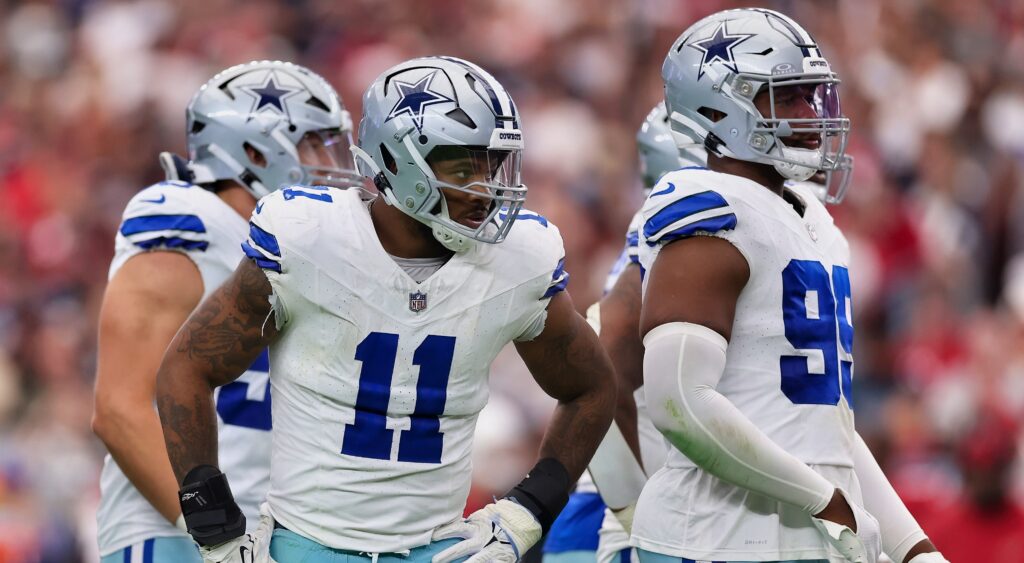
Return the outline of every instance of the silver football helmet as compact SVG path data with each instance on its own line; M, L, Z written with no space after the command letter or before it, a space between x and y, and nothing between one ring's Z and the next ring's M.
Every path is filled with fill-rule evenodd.
M285 186L296 184L315 184L342 187L361 186L361 179L354 166L350 152L352 121L335 90L320 76L301 66L282 61L258 61L231 67L217 74L194 95L187 108L187 143L192 181L201 184L227 179L236 181L258 198ZM263 156L258 164L250 159L247 149Z
M664 102L660 102L650 111L636 135L641 176L645 190L650 190L665 173L684 167L693 166L705 167L707 156L703 146L683 138L678 145L673 135Z
M700 144L715 155L771 165L785 178L796 181L806 180L823 172L827 203L838 203L844 195L852 168L852 158L845 154L850 124L841 112L838 91L839 80L812 37L795 21L777 12L765 9L748 8L720 12L704 18L685 31L673 45L663 65L662 73L671 127L686 141ZM807 102L815 117L788 118L777 114L776 106L795 96ZM755 106L755 97L766 92L771 110L765 115ZM720 119L712 120L712 112L718 112Z
M379 76L365 93L357 147L353 149L360 171L373 180L386 202L430 227L436 239L451 251L460 252L469 249L474 242L497 243L504 240L525 200L527 189L520 179L521 155L524 143L516 106L502 85L482 68L455 57L427 57L407 61L389 69ZM488 199L485 216L481 216L477 226L467 226L451 218L442 188L471 194ZM463 175L467 182L442 181L432 165L444 160L465 162L474 168Z

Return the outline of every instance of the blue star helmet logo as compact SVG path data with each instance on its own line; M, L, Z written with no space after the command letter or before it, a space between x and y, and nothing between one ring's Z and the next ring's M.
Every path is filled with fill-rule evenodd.
M447 102L456 103L453 99L430 89L431 82L438 71L434 71L420 79L414 84L395 80L395 84L401 97L389 114L385 122L401 115L407 115L411 117L417 129L422 132L424 116L424 109L428 106Z
M283 114L288 114L282 102L283 99L295 94L300 90L279 87L276 83L272 74L263 86L257 87L250 86L245 88L258 99L250 113L256 113L265 107L276 108L276 110Z
M703 52L703 56L698 73L698 81L702 78L706 66L716 62L721 62L734 73L738 73L733 51L736 46L755 35L749 34L743 34L729 35L724 20L717 28L712 36L704 40L694 42L691 46Z

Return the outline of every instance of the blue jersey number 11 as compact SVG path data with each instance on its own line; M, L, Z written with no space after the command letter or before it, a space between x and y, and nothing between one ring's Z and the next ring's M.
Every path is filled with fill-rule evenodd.
M370 332L356 348L355 359L362 363L355 407L355 421L346 425L341 454L376 459L390 459L394 430L386 428L388 404L390 400L392 380L397 355L399 335L390 333ZM413 364L420 368L416 391L415 409L411 416L410 428L401 432L398 451L398 461L425 463L440 463L443 443L439 417L444 411L449 376L454 355L455 337L428 335L416 349L413 356Z

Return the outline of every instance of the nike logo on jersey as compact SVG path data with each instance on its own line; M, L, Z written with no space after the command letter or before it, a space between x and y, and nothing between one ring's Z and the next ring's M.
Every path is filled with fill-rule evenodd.
M673 183L669 182L667 188L658 192L651 194L651 198L652 197L668 194L674 192L675 186Z
M144 199L140 201L153 203L157 204L161 204L165 202L166 200L166 196L162 193L158 199Z
M263 202L259 202L256 206L255 208L256 214L260 214L262 210L264 204Z

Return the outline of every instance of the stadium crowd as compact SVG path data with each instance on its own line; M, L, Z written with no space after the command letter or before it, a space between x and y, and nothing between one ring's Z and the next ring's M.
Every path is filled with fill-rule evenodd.
M624 243L626 224L641 200L633 136L644 115L661 97L660 67L670 43L691 23L713 11L755 3L788 13L813 33L841 77L844 111L854 122L850 148L857 164L845 204L831 209L853 248L857 424L894 484L950 561L1022 561L1024 550L1024 476L1020 456L1024 425L1024 4L1010 0L804 0L745 2L726 0L435 0L349 1L311 0L46 0L0 4L0 527L0 563L96 561L94 520L103 447L90 430L97 316L121 211L134 192L163 177L155 156L161 150L184 152L184 107L196 88L221 67L254 59L291 59L328 77L356 118L363 90L382 69L413 55L446 54L468 58L494 73L518 102L526 139L524 179L529 187L528 205L560 226L566 245L571 295L581 310L599 297L605 273ZM492 374L494 404L481 419L478 443L479 498L513 485L531 461L550 404L512 353L500 357Z

